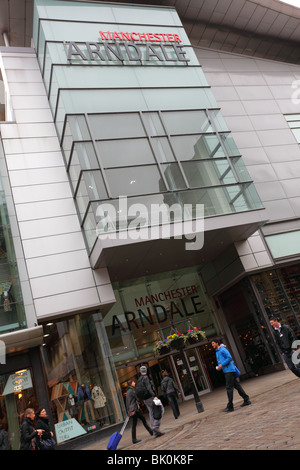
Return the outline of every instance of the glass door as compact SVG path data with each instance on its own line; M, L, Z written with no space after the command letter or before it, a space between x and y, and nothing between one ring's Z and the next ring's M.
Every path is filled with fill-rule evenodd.
M189 369L193 381L199 394L205 393L210 390L207 379L204 372L201 361L196 348L193 348L188 350L182 351L185 356ZM179 381L181 385L184 398L189 398L193 395L192 388L188 372L185 365L180 353L178 353L172 356Z

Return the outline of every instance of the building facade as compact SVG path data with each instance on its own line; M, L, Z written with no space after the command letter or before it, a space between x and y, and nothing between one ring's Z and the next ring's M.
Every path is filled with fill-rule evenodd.
M126 413L124 402L128 379L138 377L140 364L147 364L158 395L162 371L167 369L178 383L185 401L193 396L189 373L199 394L208 393L224 382L215 369L215 357L209 341L215 337L223 338L245 377L277 371L284 367L267 318L273 313L292 326L299 338L300 280L299 248L300 228L300 120L298 90L300 67L296 59L284 61L271 56L251 56L201 44L200 36L173 7L94 2L35 0L28 17L33 19L28 34L32 42L9 43L9 35L3 34L6 43L0 49L2 82L1 117L1 241L0 323L1 343L0 390L1 422L8 430L12 449L19 447L19 427L26 407L46 407L59 444L63 445L122 422ZM154 355L154 344L172 334L172 323L180 333L196 327L204 331L207 339L185 346L184 353L189 371L175 349L161 356Z

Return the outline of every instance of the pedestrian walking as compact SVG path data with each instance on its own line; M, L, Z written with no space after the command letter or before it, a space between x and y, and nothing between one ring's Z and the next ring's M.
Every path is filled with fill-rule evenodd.
M137 400L135 392L135 388L136 382L133 380L128 380L128 389L126 395L126 406L128 415L132 420L132 443L134 444L142 441L138 440L136 436L136 431L137 421L139 418L150 435L153 435L153 432L142 413L140 412L140 408Z
M294 364L292 356L294 351L298 348L292 348L293 343L297 340L297 338L293 330L289 326L285 324L281 324L277 317L270 317L270 323L274 330L274 334L275 338L284 360L289 368L296 376L300 378L300 369L296 367L296 364Z
M181 393L177 385L174 380L170 377L167 371L164 371L162 374L163 378L161 382L161 389L162 391L165 395L171 406L175 419L178 419L180 412L178 405L177 398L177 394L181 395Z
M150 422L154 437L156 438L165 434L160 431L161 417L159 419L156 414L155 417L153 411L154 400L158 400L153 390L148 376L147 375L147 369L145 366L141 366L140 369L141 376L139 378L137 382L135 392L136 390L136 397L144 403L148 409ZM162 410L161 416L165 409L161 403L161 412Z
M35 413L32 408L27 408L24 413L24 419L21 427L20 450L37 450L35 439L38 436L42 436L44 430L39 429L35 429L34 425Z
M36 439L37 445L39 450L55 450L56 446L56 443L53 437L53 432L50 430L49 419L45 408L40 408L36 413L36 427L42 430L43 430L43 432L42 436L38 436Z
M230 412L234 411L233 400L233 392L235 388L239 394L244 400L243 404L241 404L241 407L246 406L251 404L249 397L244 390L240 384L237 380L235 375L236 371L234 363L231 355L226 347L219 345L221 344L219 340L213 340L211 343L216 352L216 355L218 366L215 368L219 371L223 371L225 377L226 389L228 398L228 402L227 407L222 411L226 412Z

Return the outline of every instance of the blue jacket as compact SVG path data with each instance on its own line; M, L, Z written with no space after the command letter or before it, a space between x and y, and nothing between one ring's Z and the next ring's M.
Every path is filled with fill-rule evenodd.
M221 346L216 351L216 356L218 364L218 365L222 365L222 369L224 373L233 372L235 372L235 368L231 354L229 352L225 347Z

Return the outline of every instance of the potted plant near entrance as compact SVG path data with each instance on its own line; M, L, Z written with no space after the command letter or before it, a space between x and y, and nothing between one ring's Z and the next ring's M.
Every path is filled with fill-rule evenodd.
M185 335L179 332L175 333L174 333L166 338L169 339L170 343L170 348L178 350L184 347L184 339Z
M164 339L166 340L161 340L156 343L154 347L154 353L156 356L166 354L170 352L169 344L168 339Z
M206 337L205 332L200 329L201 328L194 327L193 328L187 331L184 336L185 336L185 343L192 344L194 344L206 339Z

